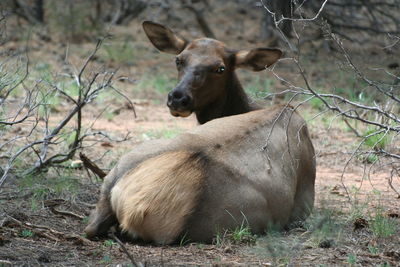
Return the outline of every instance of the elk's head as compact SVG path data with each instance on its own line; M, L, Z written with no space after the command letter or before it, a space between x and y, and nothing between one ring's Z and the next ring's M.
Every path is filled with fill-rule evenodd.
M176 116L187 117L192 113L207 108L208 105L215 103L219 100L227 97L229 88L234 80L233 77L235 68L244 68L256 71L260 71L273 64L281 57L282 53L279 49L257 48L249 50L234 50L227 48L225 44L219 41L208 38L202 38L196 39L190 42L176 35L173 31L166 27L157 23L146 21L142 23L144 30L151 42L158 50L172 54L177 55L175 60L178 73L179 82L176 86L168 95L167 105L172 115Z

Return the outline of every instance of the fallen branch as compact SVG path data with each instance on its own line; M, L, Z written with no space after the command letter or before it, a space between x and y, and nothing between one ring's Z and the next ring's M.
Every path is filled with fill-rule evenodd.
M140 262L136 262L132 255L130 254L124 244L115 236L114 232L111 232L111 237L116 241L123 251L128 257L130 260L133 266L140 267L145 266Z
M64 215L74 217L79 219L82 220L84 219L84 216L79 215L68 211L63 211L55 209L55 207L49 207L50 211L54 213L55 214Z
M86 156L85 154L81 153L79 155L81 160L82 160L84 167L90 170L94 173L100 178L103 179L107 174Z
M13 222L21 226L27 227L40 236L41 235L46 238L50 239L54 241L61 241L57 238L62 238L68 240L74 240L86 245L91 243L91 241L78 235L74 234L67 234L53 229L47 226L39 225L37 225L29 223L22 222L15 218L7 214L7 217ZM55 236L53 236L49 235L49 234L42 231L38 231L37 229L39 229L47 231L53 235Z

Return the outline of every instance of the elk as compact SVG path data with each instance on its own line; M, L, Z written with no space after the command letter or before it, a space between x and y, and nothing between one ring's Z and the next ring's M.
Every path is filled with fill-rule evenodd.
M259 71L277 61L281 55L280 50L263 48L236 51L229 49L221 42L212 39L202 38L189 42L179 37L166 27L152 22L144 22L143 27L153 45L160 50L169 53L178 54L176 61L179 74L179 84L169 93L167 104L172 115L185 117L194 112L201 125L171 140L154 140L143 142L122 158L105 178L101 191L100 198L85 230L86 236L91 237L105 234L112 225L119 224L122 230L142 239L160 244L170 244L184 237L190 241L210 242L219 231L231 230L246 224L254 234L263 234L271 227L283 227L307 217L313 207L314 199L315 165L314 149L305 122L295 110L288 105L275 106L262 109L251 104L237 78L233 69L241 67Z
M189 42L173 33L171 30L159 24L147 21L143 23L143 27L152 44L160 51L177 55L175 60L178 72L179 83L168 95L167 105L170 109L170 113L174 116L188 117L193 111L199 123L202 124L213 119L228 116L245 113L260 108L255 104L250 102L241 85L235 72L236 67L258 71L264 70L278 60L282 54L281 50L268 48L258 48L250 50L241 50L237 51L227 48L225 44L219 41L208 38L201 38Z

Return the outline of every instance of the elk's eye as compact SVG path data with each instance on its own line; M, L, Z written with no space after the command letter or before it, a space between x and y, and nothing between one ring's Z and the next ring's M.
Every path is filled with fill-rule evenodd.
M183 60L179 59L181 58L176 58L175 61L177 67L178 65L178 67L183 65Z
M216 73L221 74L225 71L225 67L223 66L221 66L217 68Z

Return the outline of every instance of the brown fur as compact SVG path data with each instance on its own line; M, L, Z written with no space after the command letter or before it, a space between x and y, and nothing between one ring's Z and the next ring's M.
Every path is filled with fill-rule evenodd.
M144 142L122 157L105 179L101 191L100 198L85 230L89 238L106 233L110 226L118 221L123 229L144 239L163 244L172 243L183 234L191 241L210 242L218 231L226 229L232 230L245 224L256 234L262 234L272 225L281 227L307 217L314 204L315 152L305 122L290 106L277 106L251 112L257 107L251 106L234 72L234 68L241 67L258 71L275 62L281 55L280 50L263 48L238 51L229 50L222 43L212 39L202 38L188 43L160 24L145 21L144 28L152 43L162 51L179 55L186 63L186 69L179 69L180 81L175 90L189 90L186 94L174 95L184 102L191 97L193 102L170 112L182 116L194 111L199 122L204 124L171 140L155 140ZM213 69L224 64L226 72L218 74Z
M94 235L103 232L109 227L105 222L106 216L114 213L123 229L147 240L162 244L172 243L183 234L192 241L210 242L218 231L224 229L233 229L244 224L249 226L254 234L262 234L268 229L269 225L284 226L308 216L314 201L315 162L314 151L304 120L290 107L276 106L261 110L214 120L170 140L155 140L143 143L122 158L107 177L103 185L101 198L85 232ZM107 209L111 198L111 208ZM268 149L262 149L266 144ZM194 156L202 154L201 158Z
M167 104L172 115L184 117L188 116L194 112L200 125L210 120L217 118L245 113L260 108L248 99L235 72L235 68L243 68L255 71L260 71L265 69L276 62L281 57L282 53L279 49L263 48L259 48L248 50L236 50L230 49L222 42L208 38L199 38L190 42L176 41L182 39L175 34L171 30L164 26L153 22L144 22L143 27L152 44L161 51L177 55L177 66L179 83L168 95L168 99ZM225 70L221 72L217 72L221 66Z
M113 188L111 192L111 204L122 229L145 240L150 240L160 244L167 244L173 242L181 232L185 224L188 217L195 208L204 174L202 167L202 158L192 152L184 151L177 151L163 154L145 161L122 177L119 181Z

